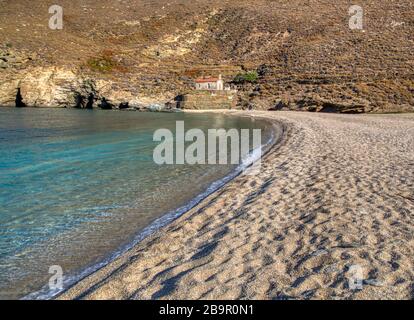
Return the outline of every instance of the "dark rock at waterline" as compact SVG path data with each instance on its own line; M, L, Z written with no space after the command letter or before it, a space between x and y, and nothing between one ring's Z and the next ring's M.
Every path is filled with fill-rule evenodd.
M86 105L86 109L93 109L93 106L95 99L94 95L91 92L88 96L88 101Z
M247 110L251 111L251 110L255 109L255 105L254 104L249 102L247 105L242 106L242 110Z
M113 107L113 105L107 101L105 97L102 97L101 99L101 103L99 105L100 108L104 110L111 110Z
M122 102L121 104L120 102L119 109L121 110L130 108L129 107L129 103L127 102Z
M75 96L75 108L84 108L84 98L80 93L76 93Z
M271 108L267 110L271 111L288 110L289 108L289 104L286 102L280 99L279 99L272 108Z
M166 110L170 110L174 108L176 108L177 104L175 101L170 101L165 103L165 108Z
M93 109L94 105L96 99L94 94L93 93L89 93L86 99L85 96L78 92L76 92L75 95L75 108L82 109ZM87 100L86 103L85 105L85 100Z
M19 108L24 107L26 107L26 105L23 101L23 98L21 93L21 89L19 87L17 90L15 101L15 106Z

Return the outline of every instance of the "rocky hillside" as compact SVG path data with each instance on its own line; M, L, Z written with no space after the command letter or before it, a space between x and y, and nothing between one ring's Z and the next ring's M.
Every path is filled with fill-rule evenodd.
M133 105L167 101L190 90L195 76L222 73L229 83L240 73L255 71L259 77L254 82L235 82L239 89L238 103L240 107L250 106L258 109L283 108L317 111L378 112L414 111L414 2L406 0L365 0L359 4L364 10L364 30L350 30L348 9L354 2L342 0L243 0L236 1L164 0L55 0L64 10L64 30L51 30L48 25L50 1L0 0L0 105L14 105L17 87L21 87L24 103L36 106L74 106L91 93L98 99L105 97L114 103L126 101Z

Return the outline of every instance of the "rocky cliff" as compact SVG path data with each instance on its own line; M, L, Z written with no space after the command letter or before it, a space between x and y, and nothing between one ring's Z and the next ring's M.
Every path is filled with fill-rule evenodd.
M330 0L274 0L208 1L164 0L154 1L134 0L128 1L58 0L64 11L63 30L52 30L48 27L50 1L0 0L0 105L12 106L19 86L25 103L32 106L75 106L92 94L95 100L105 98L114 103L128 102L132 105L168 101L191 90L193 77L222 73L226 81L230 82L240 73L254 71L259 75L255 81L232 83L240 89L237 99L239 107L248 105L258 109L287 109L317 111L358 112L414 111L414 3L406 0L367 0L360 4L364 10L364 30L350 30L348 22L351 2Z

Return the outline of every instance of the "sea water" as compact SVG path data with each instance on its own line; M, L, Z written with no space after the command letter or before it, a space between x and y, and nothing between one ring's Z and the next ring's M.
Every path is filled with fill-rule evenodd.
M71 109L30 109L0 108L0 299L30 297L50 297L47 288L51 266L61 266L66 286L101 266L129 247L180 215L235 174L236 165L156 165L153 160L153 151L159 142L153 142L154 131L164 127L174 132L176 121L184 121L186 129L198 128L205 132L209 129L249 129L266 127L264 123L246 118L216 114L156 113L81 110Z

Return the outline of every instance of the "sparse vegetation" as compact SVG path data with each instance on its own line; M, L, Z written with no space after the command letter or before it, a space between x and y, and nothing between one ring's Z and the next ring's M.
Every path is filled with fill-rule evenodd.
M117 65L117 64L113 58L114 54L112 50L105 49L107 50L103 50L100 56L95 58L92 58L88 60L87 64L92 70L100 72L109 72L113 70Z
M259 77L257 72L255 71L249 71L251 72L241 73L237 74L234 79L233 82L237 84L250 83L255 83L257 82Z
M92 58L88 60L87 64L92 70L100 72L108 72L112 71L116 64L115 63L112 59L108 57L103 56L96 58Z

